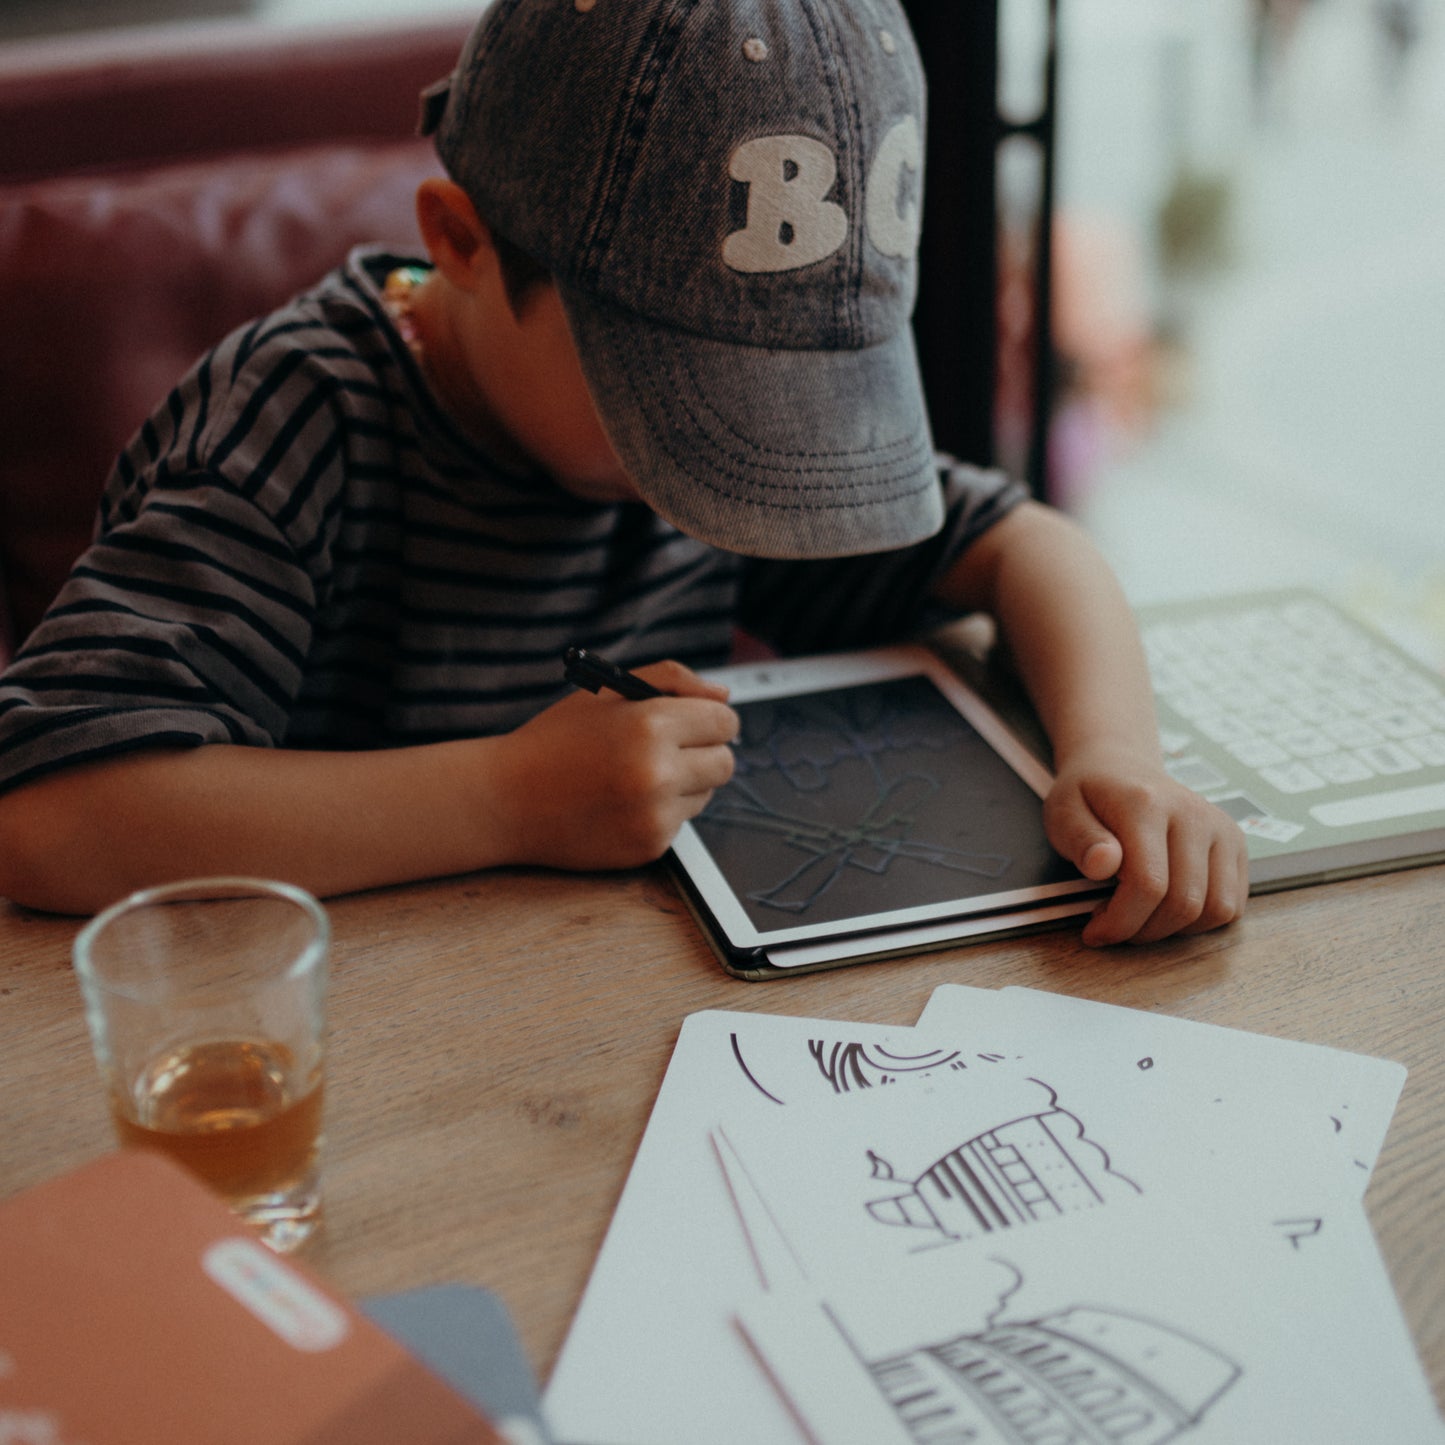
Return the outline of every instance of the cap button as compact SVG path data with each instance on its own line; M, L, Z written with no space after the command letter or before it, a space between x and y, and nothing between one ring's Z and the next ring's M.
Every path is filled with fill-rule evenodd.
M760 62L768 58L769 52L766 44L760 37L750 37L743 42L742 50L743 54L749 61Z

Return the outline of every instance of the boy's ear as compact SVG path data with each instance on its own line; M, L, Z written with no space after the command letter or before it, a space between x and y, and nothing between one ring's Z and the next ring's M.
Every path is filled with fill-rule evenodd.
M479 269L496 263L490 228L478 215L470 199L458 184L448 179L433 176L421 182L416 193L416 216L423 241L434 265L451 281L465 290L475 285Z

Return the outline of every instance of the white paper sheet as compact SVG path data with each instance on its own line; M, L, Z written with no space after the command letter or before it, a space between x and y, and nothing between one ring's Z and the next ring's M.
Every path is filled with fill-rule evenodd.
M1059 1088L1088 1087L1101 1125L1116 1118L1141 1138L1154 1138L1152 1148L1164 1153L1176 1120L1185 1116L1198 1146L1228 1152L1234 1120L1260 1109L1302 1111L1305 1132L1332 1150L1362 1196L1382 1145L1407 1072L1399 1063L1308 1043L1199 1023L1169 1015L1019 987L995 991L945 984L934 991L917 1024L923 1034L989 1040L985 1047L1035 1071L1044 1070Z
M912 1029L708 1010L686 1018L612 1223L544 1396L548 1419L560 1445L731 1445L797 1441L796 1428L759 1372L733 1322L739 1290L756 1287L757 1274L709 1139L709 1130L723 1118L746 1120L785 1112L786 1101L847 1095L883 1080L947 1065L947 1056L913 1057Z
M547 1415L560 1445L782 1444L803 1438L785 1396L772 1387L737 1319L769 1283L776 1291L805 1272L800 1256L779 1245L778 1225L739 1229L738 1172L723 1169L731 1139L751 1149L776 1195L777 1178L765 1164L786 1118L829 1159L847 1151L846 1190L829 1185L833 1198L858 1204L907 1196L930 1161L960 1142L959 1120L979 1119L981 1133L1016 1120L1090 1181L1071 1196L1087 1203L1092 1188L1105 1203L1062 1212L1047 1228L1009 1231L1013 1240L1180 1196L1251 1202L1292 1250L1314 1239L1325 1200L1354 1202L1382 1137L1404 1072L1394 1065L1270 1039L1235 1052L1229 1030L1181 1033L1144 1069L1134 1032L1095 1033L1071 1049L1048 1017L1030 1033L1013 1021L1002 995L990 993L951 1027L906 1028L746 1013L700 1012L685 1021L622 1197L546 1393ZM886 1166L880 1181L859 1173L858 1131L891 1108L919 1118L921 1106L903 1101L939 1092L966 1103L901 1151L874 1150ZM923 1231L873 1220L866 1233L889 1238L905 1260L939 1254ZM821 1241L848 1239L808 1216L808 1268L816 1273L847 1247L820 1248ZM1346 1149L1322 1102L1321 1081L1331 1085L1329 1109L1351 1120ZM803 1145L782 1146L802 1161Z
M922 1440L970 1441L980 1445L1021 1445L1027 1441L1187 1441L1191 1445L1359 1445L1363 1441L1439 1445L1445 1433L1358 1202L1345 1200L1325 1206L1324 1228L1304 1242L1291 1241L1263 1218L1156 1201L1075 1218L1058 1228L1021 1232L988 1249L915 1257L881 1275L857 1269L835 1287L777 1292L742 1304L741 1319L768 1373L804 1425L798 1437L840 1445L916 1445Z
M1353 1178L1327 1140L1309 1133L1314 1100L1289 1100L1278 1081L1254 1097L1239 1094L1199 1122L1200 1101L1186 1092L1154 1099L1149 1112L1120 1099L1113 1072L1075 1068L1064 1086L1040 1059L1029 1073L1012 1060L961 1054L952 1066L905 1087L873 1088L848 1099L816 1098L765 1114L734 1118L714 1131L723 1164L738 1158L783 1236L793 1243L807 1278L834 1280L920 1256L964 1253L1092 1214L1137 1208L1140 1202L1207 1201L1211 1209L1248 1209L1299 1233L1312 1227L1294 1214L1298 1199L1356 1201Z

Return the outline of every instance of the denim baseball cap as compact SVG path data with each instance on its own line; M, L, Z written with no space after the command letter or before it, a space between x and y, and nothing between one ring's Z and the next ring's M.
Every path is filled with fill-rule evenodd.
M911 329L922 184L924 81L913 39L896 0L493 0L464 47L456 72L427 93L422 119L443 164L490 226L549 270L557 285L593 399L617 455L647 503L681 530L727 550L769 558L838 556L898 548L936 533L942 522L941 495Z

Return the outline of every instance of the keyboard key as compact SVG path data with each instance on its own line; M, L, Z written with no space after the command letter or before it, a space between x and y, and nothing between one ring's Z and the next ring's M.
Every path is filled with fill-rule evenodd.
M1225 786L1230 780L1211 763L1196 755L1175 759L1166 759L1165 766L1170 775L1177 781L1197 792L1207 793Z
M1161 691L1162 700L1175 711L1185 718L1192 719L1218 711L1218 705L1210 694L1200 689L1186 686L1175 690Z
M1445 697L1445 688L1428 678L1411 673L1392 680L1385 689L1397 702L1411 705L1424 702L1439 701Z
M1330 689L1332 697L1350 713L1359 716L1372 716L1385 711L1393 704L1379 689L1365 685L1357 681L1341 680Z
M1289 755L1276 741L1262 737L1249 737L1227 744L1227 751L1247 767L1256 769L1288 761Z
M1395 739L1404 739L1416 736L1429 730L1429 724L1416 713L1401 709L1379 715L1372 719L1373 724L1381 730L1387 737Z
M1419 769L1423 765L1415 755L1394 742L1386 742L1359 749L1357 756L1378 772L1384 774L1396 774Z
M1311 791L1325 786L1325 780L1310 767L1300 762L1291 762L1274 767L1267 767L1259 770L1260 777L1281 793L1293 794Z
M1348 826L1422 814L1445 809L1445 783L1434 783L1317 804L1309 810L1318 821L1329 826Z
M1374 776L1374 772L1358 755L1344 752L1335 752L1311 759L1311 766L1333 784L1347 784L1365 781Z
M1445 701L1440 702L1423 702L1417 705L1416 711L1436 728L1445 730Z
M1235 680L1217 685L1211 689L1215 707L1226 711L1243 712L1258 706L1261 700L1257 687Z
M1251 730L1238 718L1228 713L1218 713L1193 719L1199 730L1216 742L1225 743L1238 740L1252 735Z
M1445 766L1445 733L1433 731L1407 740L1404 745L1427 765L1434 766Z
M1323 732L1317 729L1301 728L1279 734L1276 740L1295 757L1308 758L1336 751L1337 746L1334 741Z
M1311 693L1292 702L1291 707L1294 712L1302 721L1317 726L1341 721L1347 719L1348 715L1338 702L1324 695Z
M1301 719L1290 707L1275 706L1243 711L1239 714L1240 721L1253 732L1278 737L1282 734L1299 728Z
M1359 719L1352 718L1325 725L1324 731L1343 748L1359 748L1384 741L1384 736L1369 723Z

